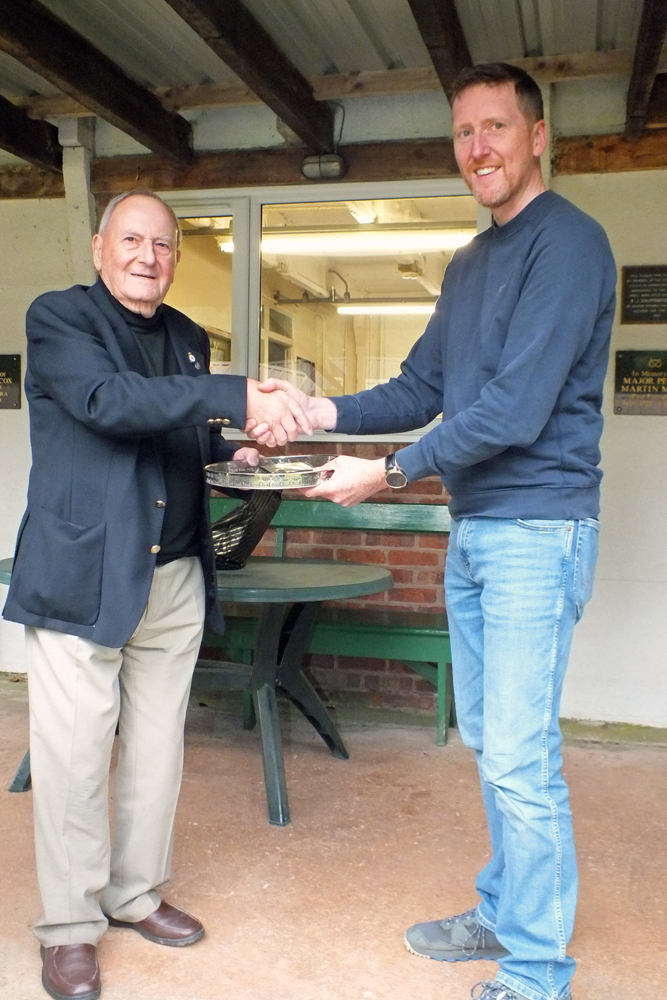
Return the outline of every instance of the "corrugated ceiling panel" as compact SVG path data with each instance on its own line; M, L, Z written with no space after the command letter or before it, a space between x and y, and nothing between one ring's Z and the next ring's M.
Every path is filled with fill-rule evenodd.
M246 0L246 5L269 32L282 50L305 75L366 70L379 70L388 68L346 0L281 0L280 5L273 0ZM317 54L321 55L316 65L312 58ZM312 45L315 51L309 51Z
M536 56L542 54L542 46L539 22L539 17L536 4L536 0L517 0L518 8L522 25L525 54L527 56Z
M386 53L388 68L430 66L430 58L409 6L408 0L347 0L377 47Z
M538 0L538 8L543 55L555 55L574 52L588 52L596 50L597 36L597 0Z
M0 92L4 96L10 98L37 94L44 95L59 94L58 90L42 78L5 53L0 51Z
M600 0L601 9L599 42L601 50L633 48L635 44L641 17L642 5L642 0Z
M178 86L208 82L227 82L237 80L236 76L174 11L164 0L103 0L42 0L45 6L67 23L114 61L130 76L145 85L160 86Z
M457 0L457 9L473 62L494 61L510 58L518 58L524 56L524 43L516 0L495 0L491 5L485 0Z

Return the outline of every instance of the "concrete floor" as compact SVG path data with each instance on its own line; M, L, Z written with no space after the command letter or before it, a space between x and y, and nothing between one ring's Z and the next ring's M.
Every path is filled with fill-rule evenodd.
M475 904L473 880L488 854L474 761L454 732L448 748L435 748L432 725L377 726L341 721L351 760L334 760L314 732L289 710L283 714L292 824L282 829L267 825L257 734L242 731L238 713L194 706L190 712L184 782L175 843L175 875L164 896L199 916L207 926L207 938L184 951L156 946L129 931L110 929L99 946L105 1000L466 1000L475 982L495 975L494 963L442 964L415 958L403 949L402 932L411 922L454 914ZM570 950L580 964L573 988L575 1000L642 1000L665 995L667 944L667 748L568 746L565 752L567 776L571 786L582 884L577 924ZM4 792L28 742L26 683L0 679L0 999L43 1000L37 944L29 929L39 910L31 841L31 795Z

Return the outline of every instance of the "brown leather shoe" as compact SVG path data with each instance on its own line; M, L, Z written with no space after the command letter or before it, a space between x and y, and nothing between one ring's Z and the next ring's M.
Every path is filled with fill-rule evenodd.
M43 960L42 983L48 994L55 1000L97 1000L101 992L100 974L95 945L89 944L74 944L49 947L41 947L40 952Z
M195 943L204 936L205 930L200 921L184 911L162 901L157 910L143 920L136 922L121 921L108 916L110 926L134 929L150 941L167 946L182 947Z

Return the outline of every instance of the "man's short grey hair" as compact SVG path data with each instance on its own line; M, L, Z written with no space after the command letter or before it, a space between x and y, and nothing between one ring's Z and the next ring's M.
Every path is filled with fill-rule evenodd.
M165 201L152 191L148 189L138 188L120 194L114 197L108 204L102 216L97 230L98 234L102 235L107 227L111 217L115 209L120 203L129 198L135 196L140 196L152 198L164 206L167 211L172 218L177 235L177 249L180 245L182 237L182 229L180 220L176 215L171 207Z

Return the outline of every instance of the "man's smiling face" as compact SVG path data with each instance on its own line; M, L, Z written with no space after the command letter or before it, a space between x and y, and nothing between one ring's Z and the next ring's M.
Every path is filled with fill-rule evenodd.
M539 157L546 145L546 133L544 121L530 123L518 102L513 83L507 82L496 85L477 84L465 90L455 98L453 106L454 150L458 166L464 179L478 203L491 209L497 221L501 225L513 218L529 201L544 189L539 168Z
M152 316L165 297L173 280L175 268L180 255L177 249L177 234L173 220L165 206L156 199L142 195L134 195L117 204L103 233L93 237L93 254L95 266L105 284L117 300L127 308L148 317Z

